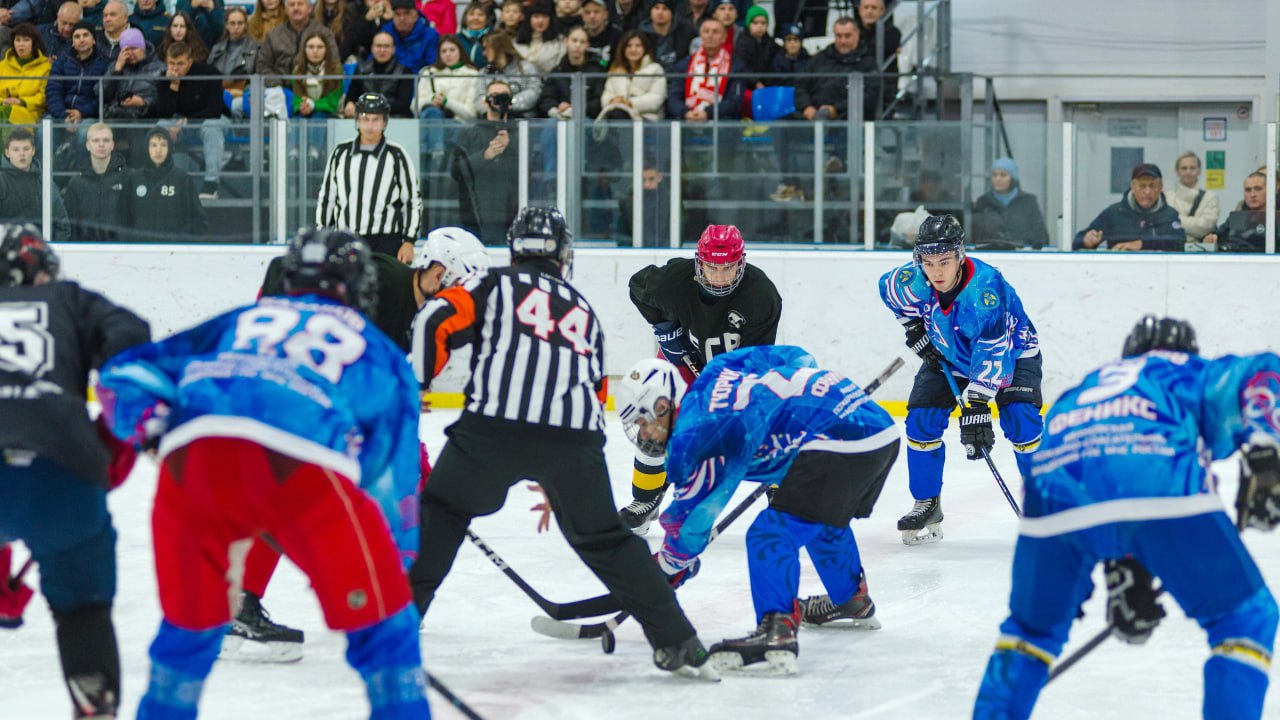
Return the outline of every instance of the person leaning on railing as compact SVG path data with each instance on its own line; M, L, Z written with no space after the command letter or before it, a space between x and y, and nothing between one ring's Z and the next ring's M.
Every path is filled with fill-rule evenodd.
M1218 250L1226 252L1261 252L1265 251L1266 213L1266 180L1265 169L1260 169L1246 177L1243 188L1244 194L1243 199L1227 217L1221 226L1204 237L1203 241L1208 245L1216 244ZM1276 219L1280 222L1280 212Z

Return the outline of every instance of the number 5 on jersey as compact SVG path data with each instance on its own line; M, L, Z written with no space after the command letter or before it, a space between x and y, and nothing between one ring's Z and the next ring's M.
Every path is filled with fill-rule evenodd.
M591 320L590 316L582 307L575 305L557 321L552 315L550 294L539 288L534 288L516 308L516 318L523 324L531 327L534 334L544 341L549 341L553 333L557 331L572 347L575 353L588 354L591 348L587 338Z

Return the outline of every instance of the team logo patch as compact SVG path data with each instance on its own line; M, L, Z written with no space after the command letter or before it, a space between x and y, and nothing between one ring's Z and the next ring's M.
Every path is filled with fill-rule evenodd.
M630 374L630 380L640 380L640 373L634 369Z
M148 193L147 187L141 185L136 188L136 193L137 197L145 197Z
M982 302L985 307L996 307L998 304L998 299L995 294L989 291L985 291L982 296Z
M914 270L911 268L904 268L899 275L899 282L905 284L911 282L914 276Z
M745 322L745 318L740 313L735 310L731 310L728 314L727 319L728 323L735 329L741 329L741 328Z
M1251 424L1260 422L1275 430L1280 432L1280 374L1269 371L1261 371L1249 380L1243 392L1243 411L1245 419Z
M353 610L362 610L367 604L368 600L367 593L361 589L357 589L352 591L348 594L347 601L349 608Z

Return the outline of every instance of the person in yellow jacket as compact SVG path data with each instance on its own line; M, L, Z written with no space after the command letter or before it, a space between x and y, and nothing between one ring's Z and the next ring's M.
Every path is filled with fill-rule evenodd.
M10 124L36 124L44 113L46 104L45 88L51 65L41 33L30 23L21 23L12 30L12 47L6 52L0 64L0 78L10 78L0 80L0 117L6 117Z

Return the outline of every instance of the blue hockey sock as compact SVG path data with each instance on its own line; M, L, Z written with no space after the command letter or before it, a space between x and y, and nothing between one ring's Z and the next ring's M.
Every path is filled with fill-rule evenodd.
M1231 720L1261 717L1269 676L1273 646L1277 625L1277 605L1265 586L1226 616L1205 624L1213 654L1203 667L1205 688L1202 717L1214 720Z
M163 620L160 629L150 648L151 672L147 691L140 703L137 716L138 720L193 720L197 717L198 705L204 683L218 654L228 626L224 625L205 631L192 631L179 628Z
M1023 720L1030 717L1039 693L1047 681L1051 656L1041 656L1042 650L1022 642L1002 636L990 658L983 677L975 704L973 716L974 720Z
M907 453L910 491L914 499L920 500L940 496L945 458L945 445L940 440L949 420L949 409L925 407L909 408L905 424L908 448Z
M347 661L361 676L365 683L372 711L371 720L421 720L431 718L426 696L426 677L421 660L418 630L420 618L413 605L408 605L399 612L365 629L348 633Z

